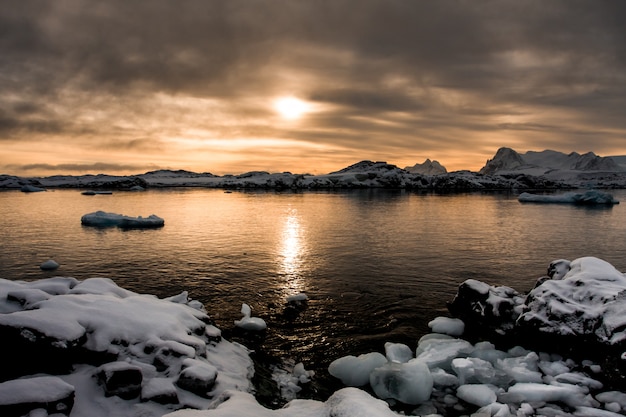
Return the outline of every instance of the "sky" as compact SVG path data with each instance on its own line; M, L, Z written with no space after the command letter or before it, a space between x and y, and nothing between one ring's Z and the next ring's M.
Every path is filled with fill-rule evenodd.
M363 160L382 161L404 167L436 159L450 171L465 169L477 171L504 145L521 152L551 149L567 153L592 151L601 156L626 155L626 4L621 0L467 0L408 1L404 0L110 0L98 2L83 0L5 0L0 11L0 173L33 176L88 173L135 174L157 169L179 169L223 175L256 171L325 174Z

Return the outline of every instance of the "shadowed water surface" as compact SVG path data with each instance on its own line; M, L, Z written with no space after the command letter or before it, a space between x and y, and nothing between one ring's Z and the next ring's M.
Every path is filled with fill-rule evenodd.
M85 196L74 190L59 190L29 194L13 191L0 193L0 277L12 280L30 280L59 275L84 279L96 276L109 277L122 287L163 297L187 290L192 298L202 301L220 328L230 337L240 337L231 331L243 302L253 307L253 315L263 317L270 325L265 339L251 345L273 358L289 357L316 371L320 382L310 395L323 397L333 382L324 375L327 364L338 356L383 350L384 341L404 342L414 348L419 337L428 331L427 322L446 313L445 303L454 296L457 286L469 277L527 292L553 259L598 256L626 272L626 217L624 205L593 209L564 205L519 204L516 194L478 194L424 195L401 191L365 190L345 192L307 192L299 193L243 192L197 189L172 189ZM165 227L153 230L102 229L80 226L81 215L99 210L132 216L155 214L165 219ZM309 297L308 307L300 312L285 310L285 297L304 291ZM38 266L51 257L62 265L56 272L42 272ZM613 194L622 201L626 194L621 190Z

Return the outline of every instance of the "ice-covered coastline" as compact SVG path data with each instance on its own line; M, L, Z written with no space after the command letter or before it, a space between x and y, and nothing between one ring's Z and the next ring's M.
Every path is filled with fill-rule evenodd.
M0 175L0 189L21 189L27 192L42 191L48 188L73 188L89 190L95 194L97 190L140 190L145 188L182 187L198 187L228 189L314 190L369 188L404 189L422 191L528 190L590 189L603 189L626 188L626 168L607 157L599 157L592 153L581 155L574 153L567 155L555 151L531 152L521 155L508 148L501 148L478 173L466 170L449 172L435 161L427 160L422 164L404 168L385 162L362 161L331 173L318 175L254 171L241 174L220 176L209 173L198 173L182 170L159 170L131 176L119 176L102 174L73 176L61 175L46 177L20 177L9 175Z
M254 369L247 347L224 339L203 305L185 293L163 299L122 289L109 279L93 278L81 281L63 276L30 282L0 280L0 356L11 360L14 366L3 368L0 384L0 415L137 416L325 416L469 415L492 416L614 416L626 413L626 394L623 390L624 355L626 348L626 276L599 258L554 261L532 291L525 295L507 287L495 287L472 279L462 283L449 309L454 317L434 317L429 326L433 332L416 341L417 350L390 340L378 353L337 358L328 371L348 385L323 401L293 399L283 408L274 411L257 404L251 379ZM282 375L276 389L288 387L292 395L313 376L305 370L306 364L297 364L291 374ZM307 296L300 293L285 302L302 302ZM244 319L255 319L244 305L242 312Z

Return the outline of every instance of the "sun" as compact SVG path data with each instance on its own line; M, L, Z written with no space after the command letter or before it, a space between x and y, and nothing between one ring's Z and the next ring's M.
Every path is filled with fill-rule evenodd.
M306 113L310 110L309 105L304 101L294 97L282 97L274 100L274 108L277 113L283 118L289 120L295 120L300 118Z

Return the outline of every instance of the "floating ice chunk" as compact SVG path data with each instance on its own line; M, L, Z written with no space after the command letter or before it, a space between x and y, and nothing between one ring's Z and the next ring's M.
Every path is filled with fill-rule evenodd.
M26 193L35 192L39 192L46 191L46 189L39 187L38 187L31 185L24 185L19 189L23 192L28 192Z
M387 358L390 362L405 363L413 358L413 353L410 347L404 344L398 343L386 342L384 346L385 348L385 354Z
M112 213L108 213L101 211L97 211L97 212L86 214L81 217L81 224L94 227L114 227L116 226L122 228L158 228L164 226L164 220L161 218L153 214L145 218L140 216L136 217L132 217L124 215Z
M569 192L557 195L541 195L524 192L518 196L518 201L522 202L545 203L571 204L580 205L610 205L620 203L611 194L595 190L590 190L583 193Z
M286 299L288 303L301 302L307 301L308 300L308 296L304 293L299 293L297 294L291 295L286 298L288 299Z
M375 369L370 375L370 384L378 397L382 399L395 399L406 404L419 404L429 399L431 395L433 387L433 378L427 365L420 361L414 359L406 363L397 363L391 362Z
M60 265L55 261L51 259L44 262L40 265L40 269L47 271L55 270L59 268Z
M494 403L497 399L496 393L488 386L484 384L468 384L459 386L456 393L457 397L471 404L481 407Z
M356 357L351 355L342 357L332 362L329 366L328 370L331 375L341 380L344 385L355 387L363 386L370 382L370 373L375 369L387 363L385 356L377 352L371 352L373 353L363 354Z
M265 321L263 319L256 317L251 317L251 309L248 304L242 304L241 312L244 317L240 320L237 320L234 322L237 327L247 330L252 331L261 331L266 330L267 326Z
M463 321L459 319L455 318L442 317L438 317L428 323L429 328L435 333L439 333L446 334L452 336L457 337L462 335L465 329L465 325Z

